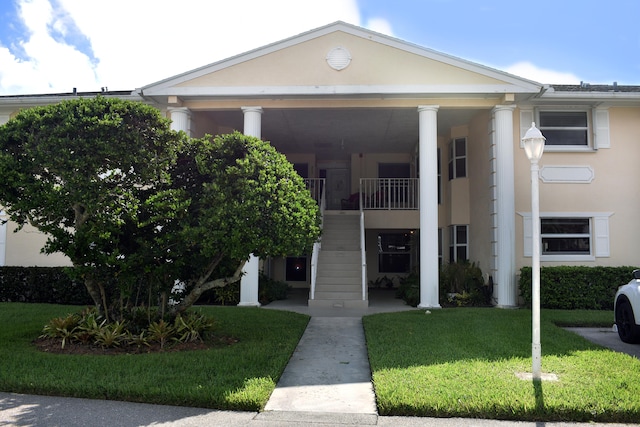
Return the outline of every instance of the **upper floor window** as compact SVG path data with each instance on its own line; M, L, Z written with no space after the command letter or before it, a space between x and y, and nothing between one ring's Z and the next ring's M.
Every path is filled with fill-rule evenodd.
M466 138L456 138L449 142L449 180L456 178L466 177L466 142L467 144Z
M545 144L547 148L560 147L566 149L589 148L590 144L589 137L589 119L587 111L539 111L538 127L546 139Z

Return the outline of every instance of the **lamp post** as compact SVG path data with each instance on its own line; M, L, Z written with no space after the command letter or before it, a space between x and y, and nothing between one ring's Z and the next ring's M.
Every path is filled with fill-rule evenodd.
M539 202L539 168L538 163L541 158L544 151L545 138L540 131L536 127L534 122L522 139L526 155L531 164L531 191L532 229L533 238L532 249L532 376L534 381L541 381L541 370L540 318L540 225Z

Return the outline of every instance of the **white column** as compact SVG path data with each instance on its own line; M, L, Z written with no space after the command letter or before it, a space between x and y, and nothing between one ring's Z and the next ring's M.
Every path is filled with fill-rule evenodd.
M244 267L241 282L239 306L253 306L258 307L262 304L259 303L259 258L251 254L249 259ZM261 138L261 116L263 111L261 107L241 107L244 114L244 134L250 136Z
M419 164L420 210L419 214L420 234L420 299L419 308L440 308L439 299L438 233L437 143L437 112L440 107L436 105L418 106L419 118Z
M498 307L517 307L516 292L515 231L515 207L514 162L514 149L513 116L514 106L498 106L493 109L495 125L496 169L496 221L497 229L496 268L495 279L497 302Z
M6 216L4 211L0 210L0 266L5 266L6 262L6 237L8 224L4 222L9 218Z
M184 107L170 107L168 110L171 116L171 129L177 131L183 131L189 136L191 136L191 112L188 108Z

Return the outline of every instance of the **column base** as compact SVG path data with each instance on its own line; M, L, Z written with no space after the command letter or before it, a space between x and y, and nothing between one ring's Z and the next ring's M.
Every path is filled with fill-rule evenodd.
M241 302L236 306L243 307L261 307L261 304L258 302Z
M440 304L432 305L427 305L419 304L417 307L417 308L422 309L440 309L442 308Z

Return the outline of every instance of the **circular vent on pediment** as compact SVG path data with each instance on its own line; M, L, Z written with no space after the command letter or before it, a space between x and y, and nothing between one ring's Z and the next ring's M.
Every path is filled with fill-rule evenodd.
M326 57L327 62L330 67L338 71L344 69L350 65L351 59L351 54L346 48L342 47L336 47L329 51Z

